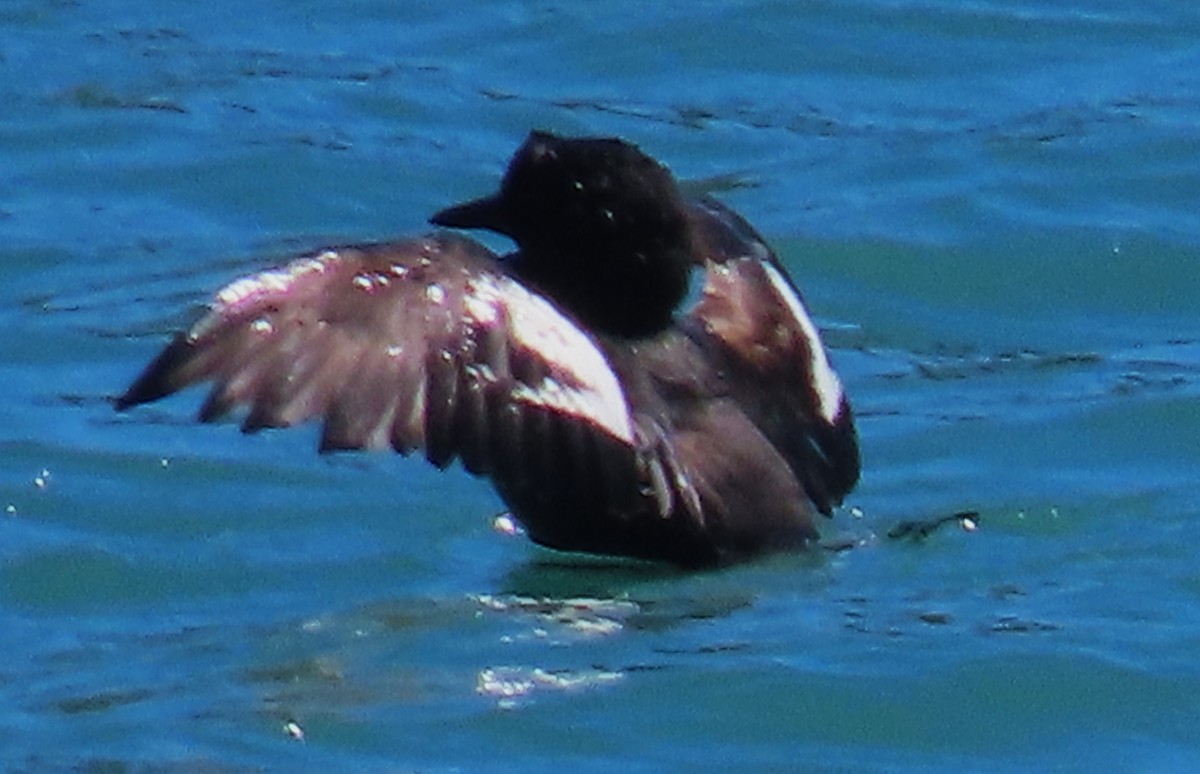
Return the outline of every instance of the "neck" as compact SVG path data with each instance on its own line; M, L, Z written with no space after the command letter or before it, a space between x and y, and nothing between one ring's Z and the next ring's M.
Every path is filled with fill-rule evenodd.
M525 250L519 256L515 267L525 280L536 287L589 330L604 334L628 338L641 338L653 335L672 325L674 312L687 294L690 276L690 253L682 247L665 250L658 246L657 253L593 254L579 256L579 260L563 261L560 253L547 255Z

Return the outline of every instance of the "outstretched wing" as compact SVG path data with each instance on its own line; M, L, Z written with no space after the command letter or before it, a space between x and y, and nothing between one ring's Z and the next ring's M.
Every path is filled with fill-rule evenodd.
M861 468L858 443L850 404L798 290L761 236L739 215L713 199L701 198L691 201L691 215L698 254L706 263L706 278L702 297L690 314L690 324L718 342L731 388L745 411L782 454L818 509L828 515L857 482Z
M247 432L323 418L322 450L393 448L405 455L422 448L430 461L442 468L458 457L472 473L490 476L508 493L536 491L541 477L576 479L554 484L558 491L621 499L636 497L638 486L636 431L622 387L596 343L546 300L507 275L492 253L479 243L447 232L424 238L327 250L230 284L218 293L208 313L187 332L179 334L116 402L119 409L158 399L199 381L214 384L199 413L202 421L214 420L238 406L249 408L241 426Z

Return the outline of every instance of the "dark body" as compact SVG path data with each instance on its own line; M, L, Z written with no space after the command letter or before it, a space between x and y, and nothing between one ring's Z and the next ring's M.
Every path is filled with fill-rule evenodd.
M151 401L198 381L215 382L200 418L208 422L243 404L247 432L323 417L322 450L392 448L406 455L420 448L440 468L459 458L467 471L489 477L534 541L553 548L705 566L803 545L817 537L813 513L830 513L858 479L859 457L852 412L800 296L763 239L738 215L710 198L683 198L667 171L632 146L615 140L570 140L535 132L513 159L499 194L436 214L439 225L490 228L512 236L520 250L500 259L476 241L445 231L415 239L326 250L232 284L220 292L209 313L188 332L178 336L117 401L119 409ZM678 311L693 271L705 273L701 297L689 310Z

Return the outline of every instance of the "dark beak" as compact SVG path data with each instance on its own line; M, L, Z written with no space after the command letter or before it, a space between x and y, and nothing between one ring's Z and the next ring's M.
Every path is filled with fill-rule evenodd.
M510 226L500 194L478 199L444 209L433 215L430 219L431 224L449 228L472 229L483 228L510 236Z

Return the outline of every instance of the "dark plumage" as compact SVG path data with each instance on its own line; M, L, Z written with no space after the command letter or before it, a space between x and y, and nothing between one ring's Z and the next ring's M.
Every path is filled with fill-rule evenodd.
M236 281L219 292L208 314L164 349L116 403L120 409L160 398L198 381L215 382L199 418L210 421L244 404L246 432L324 418L321 450L392 447L404 455L419 449L439 468L458 458L469 472L489 477L534 541L563 550L630 556L700 567L803 544L817 538L812 512L829 514L858 480L859 458L852 412L800 296L764 240L742 218L712 198L683 198L669 172L634 146L615 139L566 139L535 131L513 157L498 194L435 214L433 223L456 228L488 228L512 237L519 250L500 259L476 241L445 231L420 238L323 250L276 269ZM692 308L679 315L693 269L705 272L702 296Z

